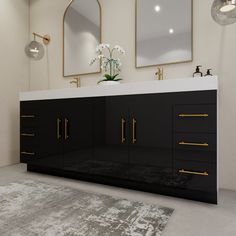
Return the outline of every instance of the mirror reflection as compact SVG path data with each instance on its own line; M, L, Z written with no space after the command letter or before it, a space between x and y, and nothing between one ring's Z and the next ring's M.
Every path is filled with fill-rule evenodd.
M68 76L88 74L96 73L100 72L100 63L96 62L93 66L90 66L89 63L92 58L96 56L96 50L97 45L101 43L101 11L99 3L97 0L73 0L70 4L66 10L64 17L64 59L63 57L64 65L64 77Z
M192 0L176 0L178 1L170 0L136 0L136 67L141 67L174 63L192 61Z

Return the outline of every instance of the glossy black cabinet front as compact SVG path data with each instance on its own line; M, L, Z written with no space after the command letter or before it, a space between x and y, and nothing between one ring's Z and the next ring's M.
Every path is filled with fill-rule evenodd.
M106 176L131 180L131 181L147 183L167 185L171 182L172 174L172 108L170 102L168 102L168 95L164 94L160 95L152 95L120 96L97 98L94 102L94 163L90 173Z
M62 141L59 136L59 128L62 124L60 108L60 103L51 99L50 101L34 101L26 102L21 105L21 161L26 162L31 165L57 169L62 167L62 152L63 150ZM60 124L58 123L60 118Z
M149 95L142 95L130 96L130 104L129 108L130 112L130 136L129 141L130 145L129 160L129 179L134 181L157 185L170 185L172 178L172 111L171 96L168 94L153 94Z
M201 91L197 92L171 93L84 98L21 102L21 161L28 164L28 170L50 173L104 183L122 186L203 201L217 203L217 140L216 91Z
M81 173L86 173L90 170L92 166L93 154L93 126L92 122L93 116L93 109L92 99L82 98L80 99L71 99L65 100L61 103L63 110L62 116L59 118L62 119L62 130L61 139L63 143L63 169L67 171L73 171Z
M129 134L128 129L129 115L128 98L124 96L105 97L97 98L94 101L94 112L93 116L94 132L94 148L93 165L91 169L91 174L126 179L128 178L129 156Z

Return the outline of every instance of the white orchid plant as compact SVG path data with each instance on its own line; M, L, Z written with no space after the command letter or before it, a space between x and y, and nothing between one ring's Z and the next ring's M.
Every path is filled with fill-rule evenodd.
M99 83L105 81L119 81L123 79L119 78L118 78L120 71L121 73L121 68L122 64L120 59L118 58L115 59L114 56L114 52L116 51L121 54L124 55L125 53L125 51L121 46L117 45L115 47L111 48L109 44L101 44L97 46L96 50L97 56L92 59L90 63L90 65L92 65L98 60L100 60L101 64L101 70L105 72L104 77L105 78L97 82ZM108 56L105 56L104 51L107 50L108 54Z

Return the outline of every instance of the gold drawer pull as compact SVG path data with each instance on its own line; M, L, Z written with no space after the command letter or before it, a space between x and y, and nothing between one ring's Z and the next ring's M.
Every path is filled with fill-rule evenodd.
M69 121L66 117L65 119L65 123L63 124L65 124L64 129L65 129L64 138L66 140L68 140L69 136L68 133L68 129Z
M137 141L136 134L136 127L137 123L136 119L133 118L132 121L132 127L133 125L132 130L132 142L134 145Z
M181 141L183 142L179 142L179 145L190 146L198 146L203 147L207 147L210 145L207 143L193 143L187 142Z
M21 152L22 155L29 155L34 156L36 154L33 152Z
M204 176L209 176L208 172L199 172L189 171L182 169L178 171L180 172L178 173L187 174L197 175Z
M61 137L62 136L60 132L61 128L61 121L62 123L61 119L58 118L57 121L57 139L59 140Z
M30 137L35 137L35 134L33 132L32 134L26 133L22 133L21 136Z
M209 117L209 114L179 114L179 117Z
M125 136L125 129L126 121L123 117L121 120L121 140L122 144L125 143L126 139Z
M35 118L35 115L21 115L21 118Z

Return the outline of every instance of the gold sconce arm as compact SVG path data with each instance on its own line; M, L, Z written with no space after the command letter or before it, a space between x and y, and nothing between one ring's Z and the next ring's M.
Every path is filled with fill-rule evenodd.
M44 47L41 43L36 40L36 36L37 37L41 39L42 39L44 45L46 46L50 43L51 39L49 35L45 35L43 36L34 32L33 34L34 38L34 40L28 43L25 48L25 52L28 57L36 61L39 60L41 60L44 56L45 52Z
M40 39L44 39L43 40L44 45L48 45L50 43L51 39L49 35L45 35L43 36L34 32L33 35L34 35L34 39L37 37L42 38Z

